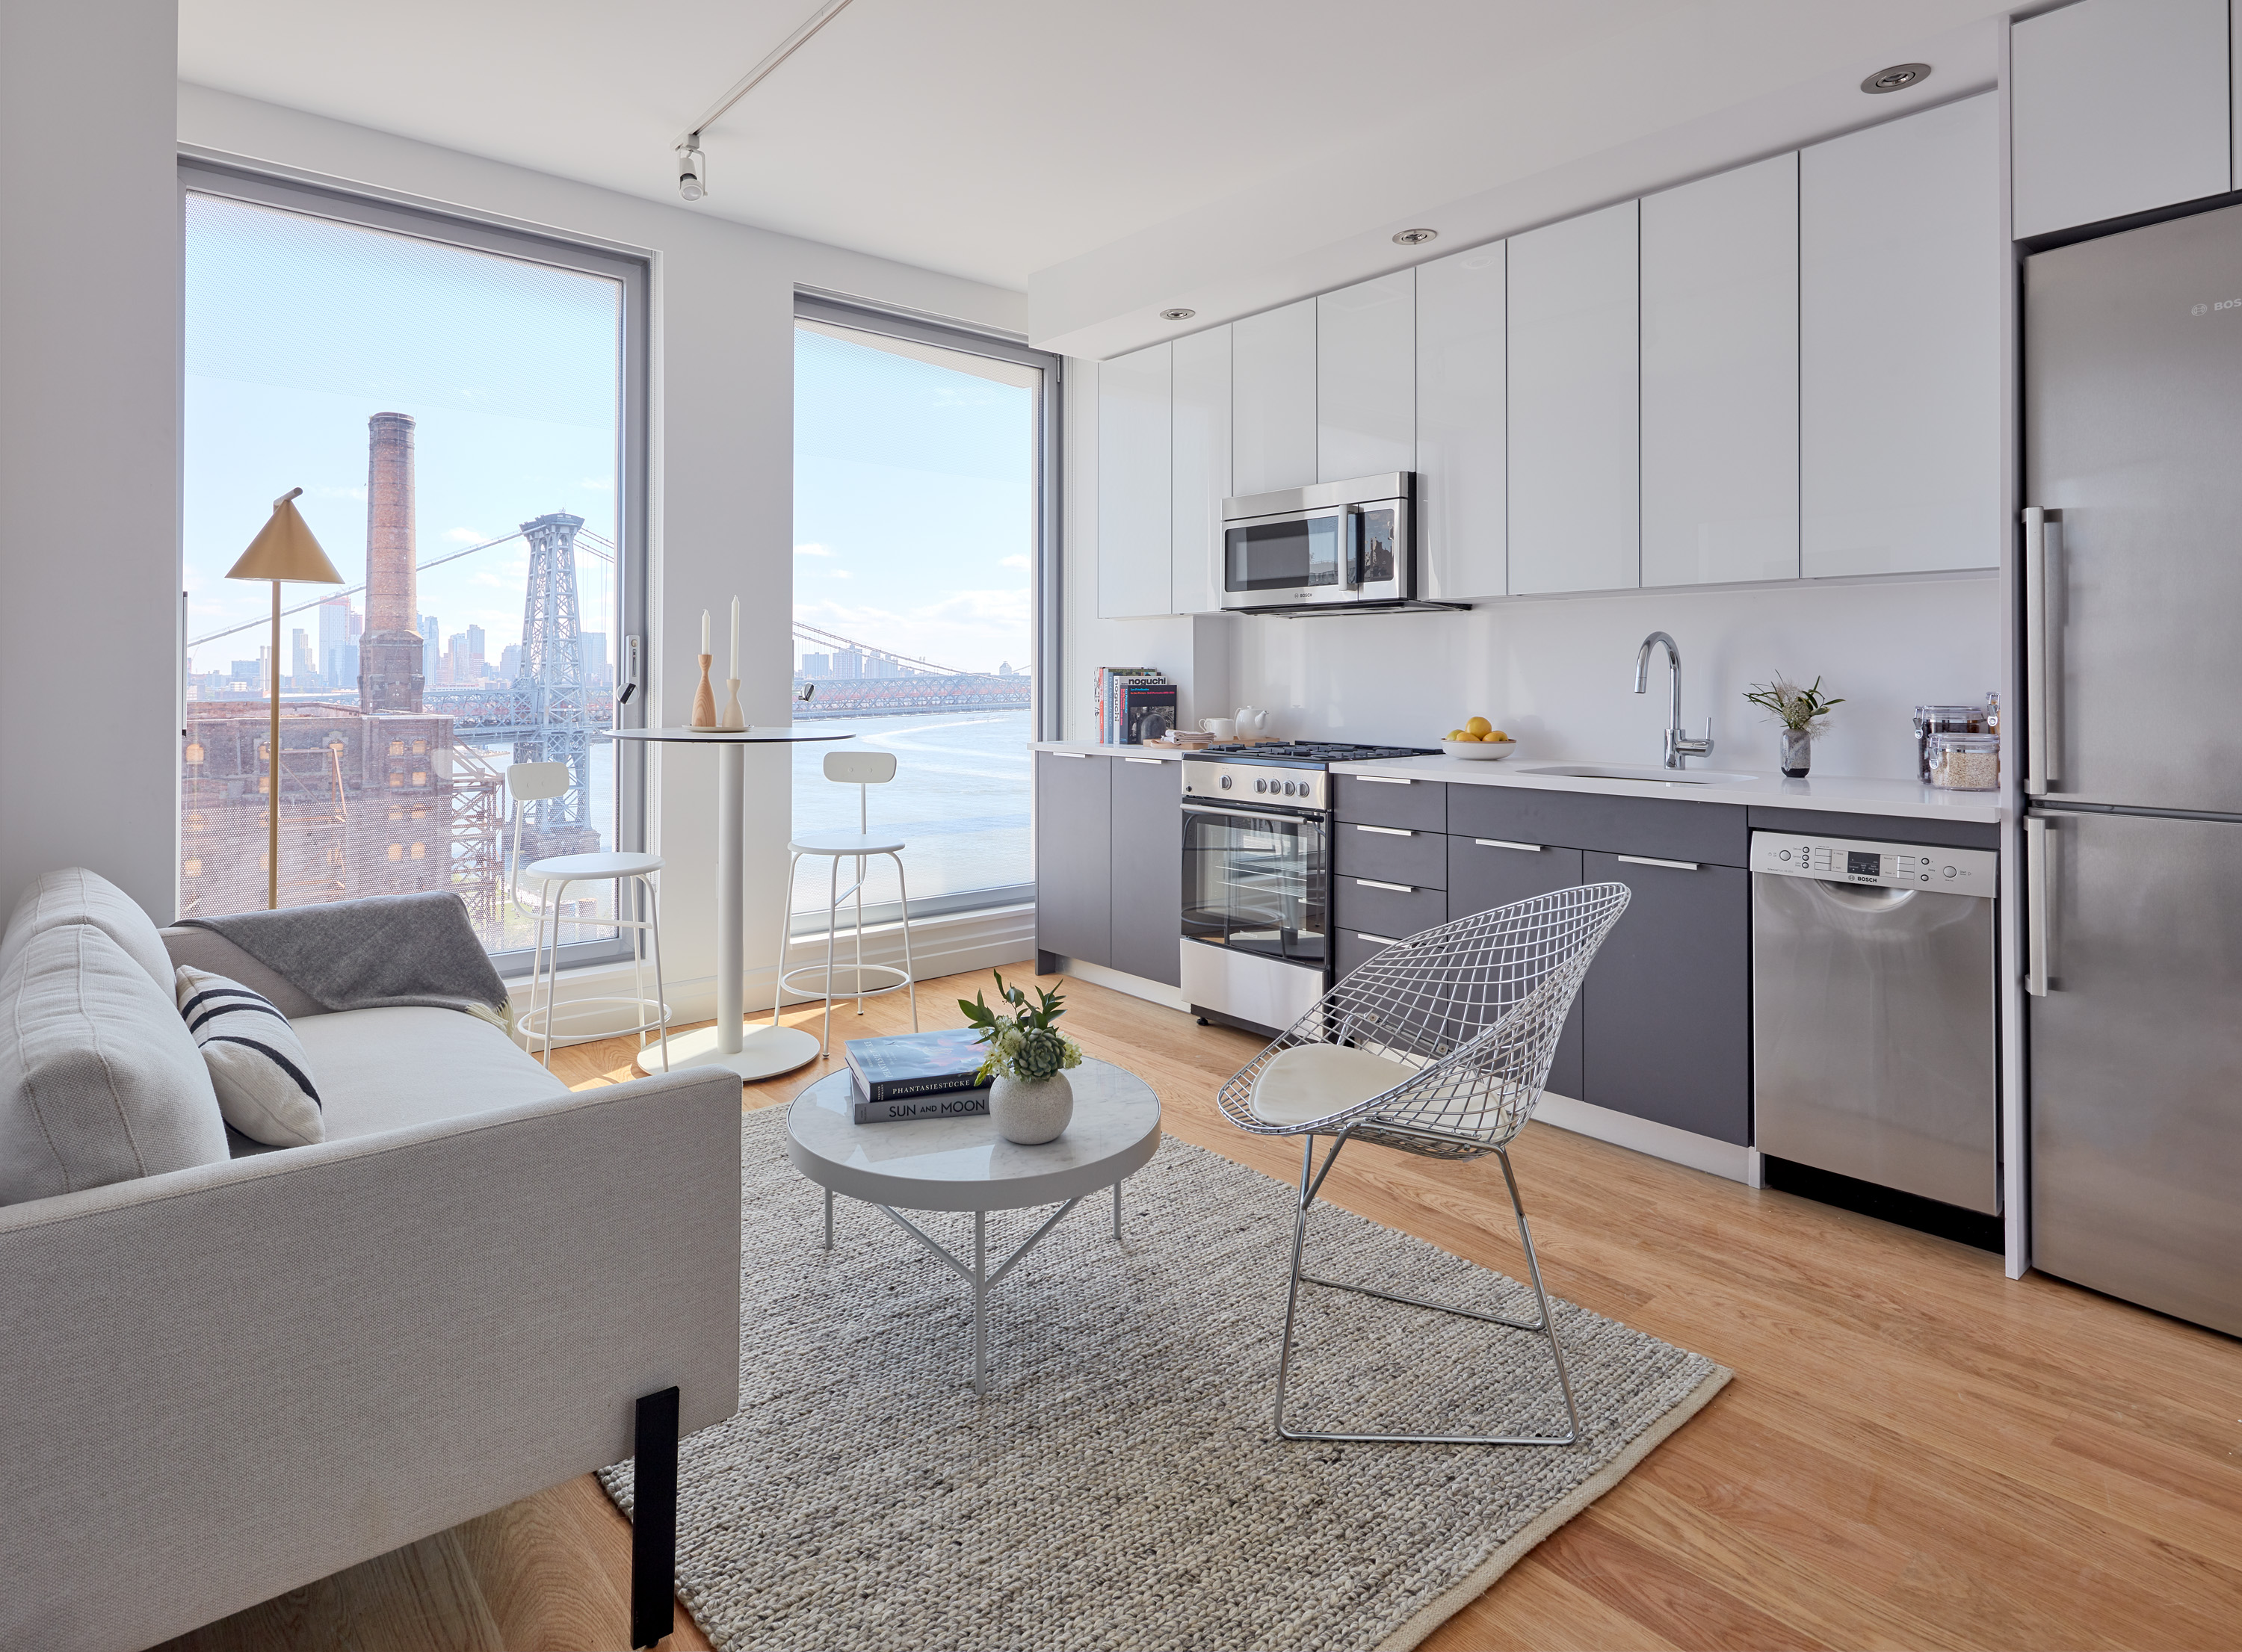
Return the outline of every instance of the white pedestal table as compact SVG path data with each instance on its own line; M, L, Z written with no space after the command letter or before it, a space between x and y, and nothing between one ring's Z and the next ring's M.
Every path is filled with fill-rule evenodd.
M1005 1141L988 1115L855 1124L849 1072L839 1071L807 1087L789 1107L788 1147L791 1164L825 1191L825 1247L832 1246L833 1198L837 1194L872 1203L972 1288L974 1314L973 1388L987 1391L985 1305L988 1294L1052 1227L1086 1195L1112 1187L1114 1237L1121 1237L1121 1181L1151 1160L1160 1140L1160 1104L1150 1086L1119 1067L1087 1058L1068 1074L1076 1101L1072 1119L1057 1140L1030 1147ZM1006 1259L990 1267L985 1225L989 1212L1023 1209L1051 1203L1059 1206ZM970 1267L898 1209L972 1213L975 1241Z
M669 1065L726 1067L750 1082L797 1069L816 1057L821 1045L812 1034L776 1024L746 1030L743 1024L744 752L751 745L840 740L855 738L853 731L781 725L729 731L675 727L614 729L612 739L719 747L716 794L716 874L717 956L716 1017L715 1026L669 1035Z

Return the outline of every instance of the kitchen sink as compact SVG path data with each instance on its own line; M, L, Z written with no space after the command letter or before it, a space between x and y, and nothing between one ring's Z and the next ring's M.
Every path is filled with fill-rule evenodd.
M1627 781L1648 785L1720 786L1750 783L1755 777L1743 773L1708 770L1671 770L1661 767L1575 764L1515 765L1516 772L1528 774Z

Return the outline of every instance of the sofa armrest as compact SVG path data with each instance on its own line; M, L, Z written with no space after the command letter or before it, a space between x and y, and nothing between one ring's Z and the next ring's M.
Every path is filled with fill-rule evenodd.
M88 1649L151 1644L630 1454L634 1396L676 1384L687 1432L737 1410L740 1312L739 1080L722 1070L683 1072L388 1133L211 1165L0 1209L0 1456L15 1472L0 1525L11 1582L0 1595L0 1645Z

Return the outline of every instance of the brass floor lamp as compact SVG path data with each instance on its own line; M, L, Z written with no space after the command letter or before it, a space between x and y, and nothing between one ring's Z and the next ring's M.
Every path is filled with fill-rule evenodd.
M274 501L272 516L225 577L272 582L272 632L268 669L270 710L267 755L268 909L278 910L280 860L279 828L281 795L280 730L282 582L340 584L344 582L292 503L304 492L299 486Z

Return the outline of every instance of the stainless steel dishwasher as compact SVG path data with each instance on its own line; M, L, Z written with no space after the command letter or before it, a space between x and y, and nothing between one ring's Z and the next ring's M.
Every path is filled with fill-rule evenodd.
M1988 1214L1999 1210L1995 950L1996 853L1758 831L1752 834L1755 1145L1760 1153L1965 1209Z

